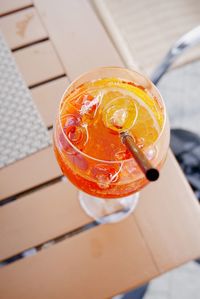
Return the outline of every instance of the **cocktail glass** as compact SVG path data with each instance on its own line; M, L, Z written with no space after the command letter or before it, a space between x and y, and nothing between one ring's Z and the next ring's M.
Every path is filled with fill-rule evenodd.
M100 223L116 222L123 219L133 212L137 204L139 196L139 191L149 183L135 159L126 148L122 141L121 136L122 130L131 135L137 145L154 167L160 170L166 158L169 142L169 125L163 100L158 90L150 80L140 73L119 67L102 67L84 74L70 84L62 97L54 127L54 149L57 160L63 173L79 190L79 198L81 206L88 215Z

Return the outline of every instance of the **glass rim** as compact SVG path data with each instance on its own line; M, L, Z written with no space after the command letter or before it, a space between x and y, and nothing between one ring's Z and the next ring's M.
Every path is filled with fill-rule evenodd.
M100 70L107 69L116 69L126 71L130 73L135 73L144 78L151 83L153 87L159 95L161 102L162 105L164 118L162 127L158 137L155 142L150 145L146 149L153 147L156 147L157 144L160 140L164 132L166 125L167 120L166 107L164 100L158 89L150 79L143 74L135 70L131 70L125 67L111 66L108 66L104 67L99 67L83 73L73 80L65 90L61 98L59 105L59 109L58 114L59 124L61 128L61 131L64 136L64 137L73 149L81 155L98 162L103 163L111 164L118 163L120 164L124 162L129 162L135 160L134 156L128 159L120 160L104 160L93 157L83 152L76 147L68 138L64 132L61 122L61 117L60 113L61 109L61 106L69 90L74 84L75 83L83 77L87 75L92 73L97 72ZM104 78L108 78L110 77L106 77Z

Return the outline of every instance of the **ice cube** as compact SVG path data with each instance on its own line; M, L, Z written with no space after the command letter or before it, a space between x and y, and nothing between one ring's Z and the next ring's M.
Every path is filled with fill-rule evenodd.
M88 168L88 163L86 159L81 153L77 152L74 153L70 155L68 155L68 159L77 167L81 170L82 170L86 171Z
M114 155L117 161L118 160L124 160L128 159L132 157L131 153L126 149L122 150L115 151Z
M127 116L127 112L126 109L122 108L118 110L117 110L114 112L112 118L111 116L111 121L114 127L115 126L117 128L123 128L124 125L126 121Z
M80 114L82 118L82 123L87 124L91 123L95 118L97 114L98 109L101 102L102 96L100 92L97 96L93 97L91 95L89 96L85 96L84 100L83 100L81 109L80 110Z
M105 126L115 131L121 132L124 131L129 130L134 124L137 118L137 108L134 101L131 99L124 97L117 97L109 102L106 106L103 111L103 119Z
M110 180L109 177L103 174L99 174L97 178L97 182L98 186L102 189L106 189L109 188L110 184Z
M73 154L75 153L75 149L70 145L66 137L63 133L60 133L59 136L59 148L63 151L65 151L63 152L69 154Z
M138 170L137 164L136 164L135 160L131 160L131 161L126 162L125 167L126 171L130 174L133 174L137 172Z
M119 174L116 168L114 167L109 165L103 164L97 164L92 170L92 174L94 177L99 187L103 189L109 188L111 183L115 183L117 182L119 178Z
M83 131L82 127L78 126L80 127L76 126L71 126L69 129L68 127L67 136L72 143L75 144L80 143L82 141L83 137Z
M68 115L66 118L65 125L63 129L65 134L70 142L75 145L81 150L83 149L88 140L88 133L87 126L82 124L82 121L80 117L77 117L73 115Z

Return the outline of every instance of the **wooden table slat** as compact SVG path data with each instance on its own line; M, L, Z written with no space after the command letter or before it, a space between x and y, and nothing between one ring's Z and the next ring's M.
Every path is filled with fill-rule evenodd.
M39 252L35 255L16 262L0 269L0 291L2 298L7 299L21 298L42 299L52 299L57 298L61 299L72 298L77 298L98 299L107 298L124 290L129 289L143 283L158 274L158 272L147 249L144 241L134 221L133 217L129 217L125 221L112 225L102 225L65 240Z
M67 87L69 83L68 77L64 77L47 83L37 87L31 89L31 94L32 92L33 99L36 104L39 111L47 127L52 126L53 123L58 109L59 103L61 99L63 93Z
M200 236L198 230L200 223L200 208L197 203L193 198L193 194L186 181L186 192L181 190L180 185L184 180L180 171L174 172L173 169L177 167L176 162L172 154L169 154L166 164L163 169L159 181L151 184L141 192L141 197L138 206L133 215L140 229L142 235L145 239L160 272L167 271L173 265L179 265L198 256L200 252ZM5 256L7 251L9 255L13 255L20 251L46 241L50 238L56 237L56 231L58 235L74 229L78 226L86 224L88 220L85 214L84 218L77 202L77 195L73 186L69 183L64 184L60 182L54 185L38 191L26 196L11 204L2 208L2 215L0 212L0 217L2 224L0 220L0 239L2 240L3 256ZM57 217L62 209L65 216L65 211L70 214L63 224L63 217ZM29 212L39 216L38 223L34 224L34 218L29 217ZM174 188L169 188L166 192L162 193L163 187L167 182ZM18 231L17 237L21 234L20 240L15 244L16 239L15 232ZM64 202L65 206L63 209L63 204L64 196L72 198ZM47 210L44 215L44 223L40 214L45 211L44 205ZM6 227L4 217L8 219L12 219ZM176 214L180 204L181 212L181 216ZM181 252L173 249L176 242L177 248L181 248ZM51 214L52 222L48 223ZM27 214L22 217L23 210ZM74 200L74 206L70 207ZM171 239L173 242L166 242ZM196 215L192 218L190 215ZM60 204L61 210L59 209Z
M1 15L12 12L13 11L29 6L33 3L32 2L31 0L1 0L0 7L0 15Z
M50 41L46 41L39 43L23 49L18 50L13 53L20 71L26 82L28 86L34 85L42 82L62 75L65 73L63 67L60 62L53 46Z
M72 1L68 0L59 0L59 7L57 1L42 0L34 0L34 3L49 33L49 36L53 44L54 44L69 77L72 80L82 73L96 67L113 65L116 66L123 66L123 63L116 50L110 40L107 33L98 19L88 1L84 0L81 1L77 0Z
M41 22L39 17L35 8L29 8L0 18L0 27L3 34L5 38L11 49L15 49L29 44L40 40L48 37L47 33Z
M58 177L61 175L60 169L55 159L52 147L48 147L48 148L41 150L34 154L29 156L26 158L18 161L0 170L0 186L1 184L0 193L0 200L9 197L27 190L49 181Z
M88 217L81 208L78 199L78 190L68 181L61 181L36 191L24 196L12 203L4 206L0 210L0 260L3 260L19 253L27 249L41 244L58 236L62 235L86 224L91 222L91 218Z

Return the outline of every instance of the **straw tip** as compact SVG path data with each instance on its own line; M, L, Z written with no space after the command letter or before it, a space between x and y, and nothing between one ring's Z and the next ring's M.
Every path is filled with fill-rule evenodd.
M153 168L149 169L148 169L146 173L146 178L150 181L156 181L159 177L159 171L157 169Z

